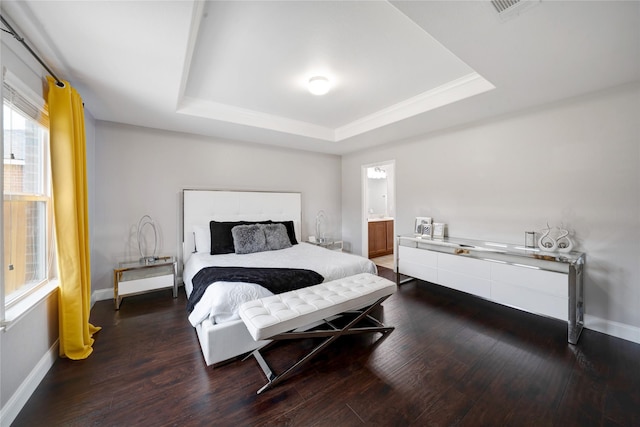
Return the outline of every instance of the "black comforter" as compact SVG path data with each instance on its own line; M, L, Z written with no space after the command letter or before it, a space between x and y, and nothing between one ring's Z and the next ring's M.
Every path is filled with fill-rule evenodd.
M202 297L205 291L209 285L217 281L238 282L254 283L262 286L275 294L281 293L306 287L318 284L324 282L324 277L315 271L303 269L281 268L232 267L205 267L196 274L192 279L193 289L187 303L187 311L191 312L197 303Z

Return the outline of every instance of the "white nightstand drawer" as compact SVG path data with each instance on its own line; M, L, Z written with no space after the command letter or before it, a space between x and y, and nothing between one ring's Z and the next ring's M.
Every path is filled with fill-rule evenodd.
M122 296L153 290L167 288L172 288L174 285L173 273L169 275L158 276L119 282L118 287L118 294Z

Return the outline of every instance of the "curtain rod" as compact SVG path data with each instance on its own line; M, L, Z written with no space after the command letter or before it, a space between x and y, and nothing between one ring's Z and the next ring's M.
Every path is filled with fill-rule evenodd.
M60 87L64 87L64 84L52 71L41 59L28 45L25 41L23 37L20 37L10 24L6 21L4 17L0 13L0 19L4 25L9 29L1 29L10 34L26 48L29 52L46 70L56 81L56 85Z

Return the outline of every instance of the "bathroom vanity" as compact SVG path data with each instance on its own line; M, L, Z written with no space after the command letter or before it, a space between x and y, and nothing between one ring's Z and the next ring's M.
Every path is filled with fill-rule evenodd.
M368 224L368 257L373 258L393 254L394 244L394 222L392 218L381 218L379 219L369 219Z

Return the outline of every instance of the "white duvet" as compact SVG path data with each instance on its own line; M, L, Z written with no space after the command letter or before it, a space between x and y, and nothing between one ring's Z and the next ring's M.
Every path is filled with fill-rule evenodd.
M377 274L377 268L371 260L360 256L330 250L306 243L300 243L286 249L239 255L233 254L211 255L207 253L196 253L191 255L183 271L183 279L188 297L193 289L192 280L196 273L207 266L263 267L301 268L315 271L323 276L325 282L365 272ZM189 316L189 321L194 327L209 317L213 323L221 323L239 319L238 308L244 302L272 295L270 291L256 284L231 282L216 282L208 287L203 296Z

